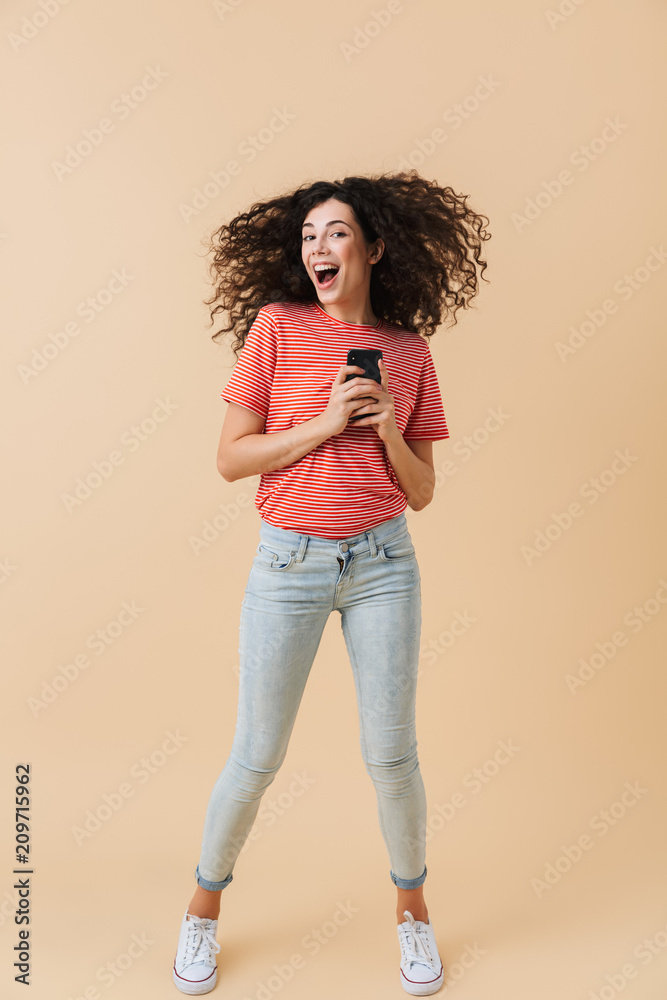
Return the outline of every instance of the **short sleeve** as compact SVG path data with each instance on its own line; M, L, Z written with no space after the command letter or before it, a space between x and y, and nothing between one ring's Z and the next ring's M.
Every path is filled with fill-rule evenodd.
M276 329L274 321L270 313L262 306L250 327L227 384L220 395L225 401L237 403L254 411L266 419L268 413L276 362Z
M438 440L448 438L449 436L438 380L430 350L427 344L417 390L415 405L408 419L403 436L405 440Z

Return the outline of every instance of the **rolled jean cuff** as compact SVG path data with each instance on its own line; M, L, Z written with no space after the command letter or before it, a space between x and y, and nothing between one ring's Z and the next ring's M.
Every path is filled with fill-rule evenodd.
M224 881L213 882L205 879L199 872L199 865L197 865L195 875L198 885L207 890L212 891L218 891L225 888L233 880L233 874L230 874Z
M416 878L412 879L401 879L394 875L393 871L390 870L391 879L398 888L409 890L414 889L422 885L425 880L427 872L427 867L425 866L422 874Z

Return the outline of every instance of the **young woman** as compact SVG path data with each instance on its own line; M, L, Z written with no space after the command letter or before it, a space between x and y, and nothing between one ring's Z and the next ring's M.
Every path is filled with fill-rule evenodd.
M330 611L338 610L356 686L362 756L376 791L379 821L398 894L396 916L401 955L400 980L407 993L424 996L438 991L445 977L424 898L426 801L417 753L415 706L421 623L421 577L404 510L421 511L433 498L435 479L431 442L450 437L428 341L443 320L471 302L487 264L480 254L488 219L473 212L464 197L410 172L305 184L290 194L257 204L214 233L212 272L218 278L209 313L227 312L231 323L212 337L234 330L236 363L222 396L228 403L218 450L218 470L228 483L260 474L255 503L260 515L259 542L251 568L240 615L240 667L237 724L229 757L212 790L206 815L194 894L183 916L173 971L174 982L184 994L204 994L216 986L220 892L231 883L234 864L253 825L263 795L282 764L307 679ZM381 384L347 361L348 349L379 349Z

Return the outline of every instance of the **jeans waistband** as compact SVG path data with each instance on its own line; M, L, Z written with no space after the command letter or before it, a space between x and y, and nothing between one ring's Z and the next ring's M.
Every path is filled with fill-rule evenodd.
M301 559L307 546L325 547L336 551L340 545L345 545L347 551L360 552L370 549L374 556L376 549L376 543L381 543L407 530L407 520L404 512L363 532L338 539L332 539L281 528L260 518L260 540L270 545L282 545L297 551Z

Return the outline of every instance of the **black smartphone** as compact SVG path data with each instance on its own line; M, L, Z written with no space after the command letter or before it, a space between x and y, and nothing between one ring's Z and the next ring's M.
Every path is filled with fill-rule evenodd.
M379 370L378 361L382 356L382 351L373 349L350 349L347 355L347 364L360 366L364 369L363 373L356 373L348 372L344 381L346 382L356 377L363 377L372 379L381 385L381 375ZM372 413L349 416L350 421L358 420L373 414ZM359 401L364 400L372 400L374 397L358 397Z

